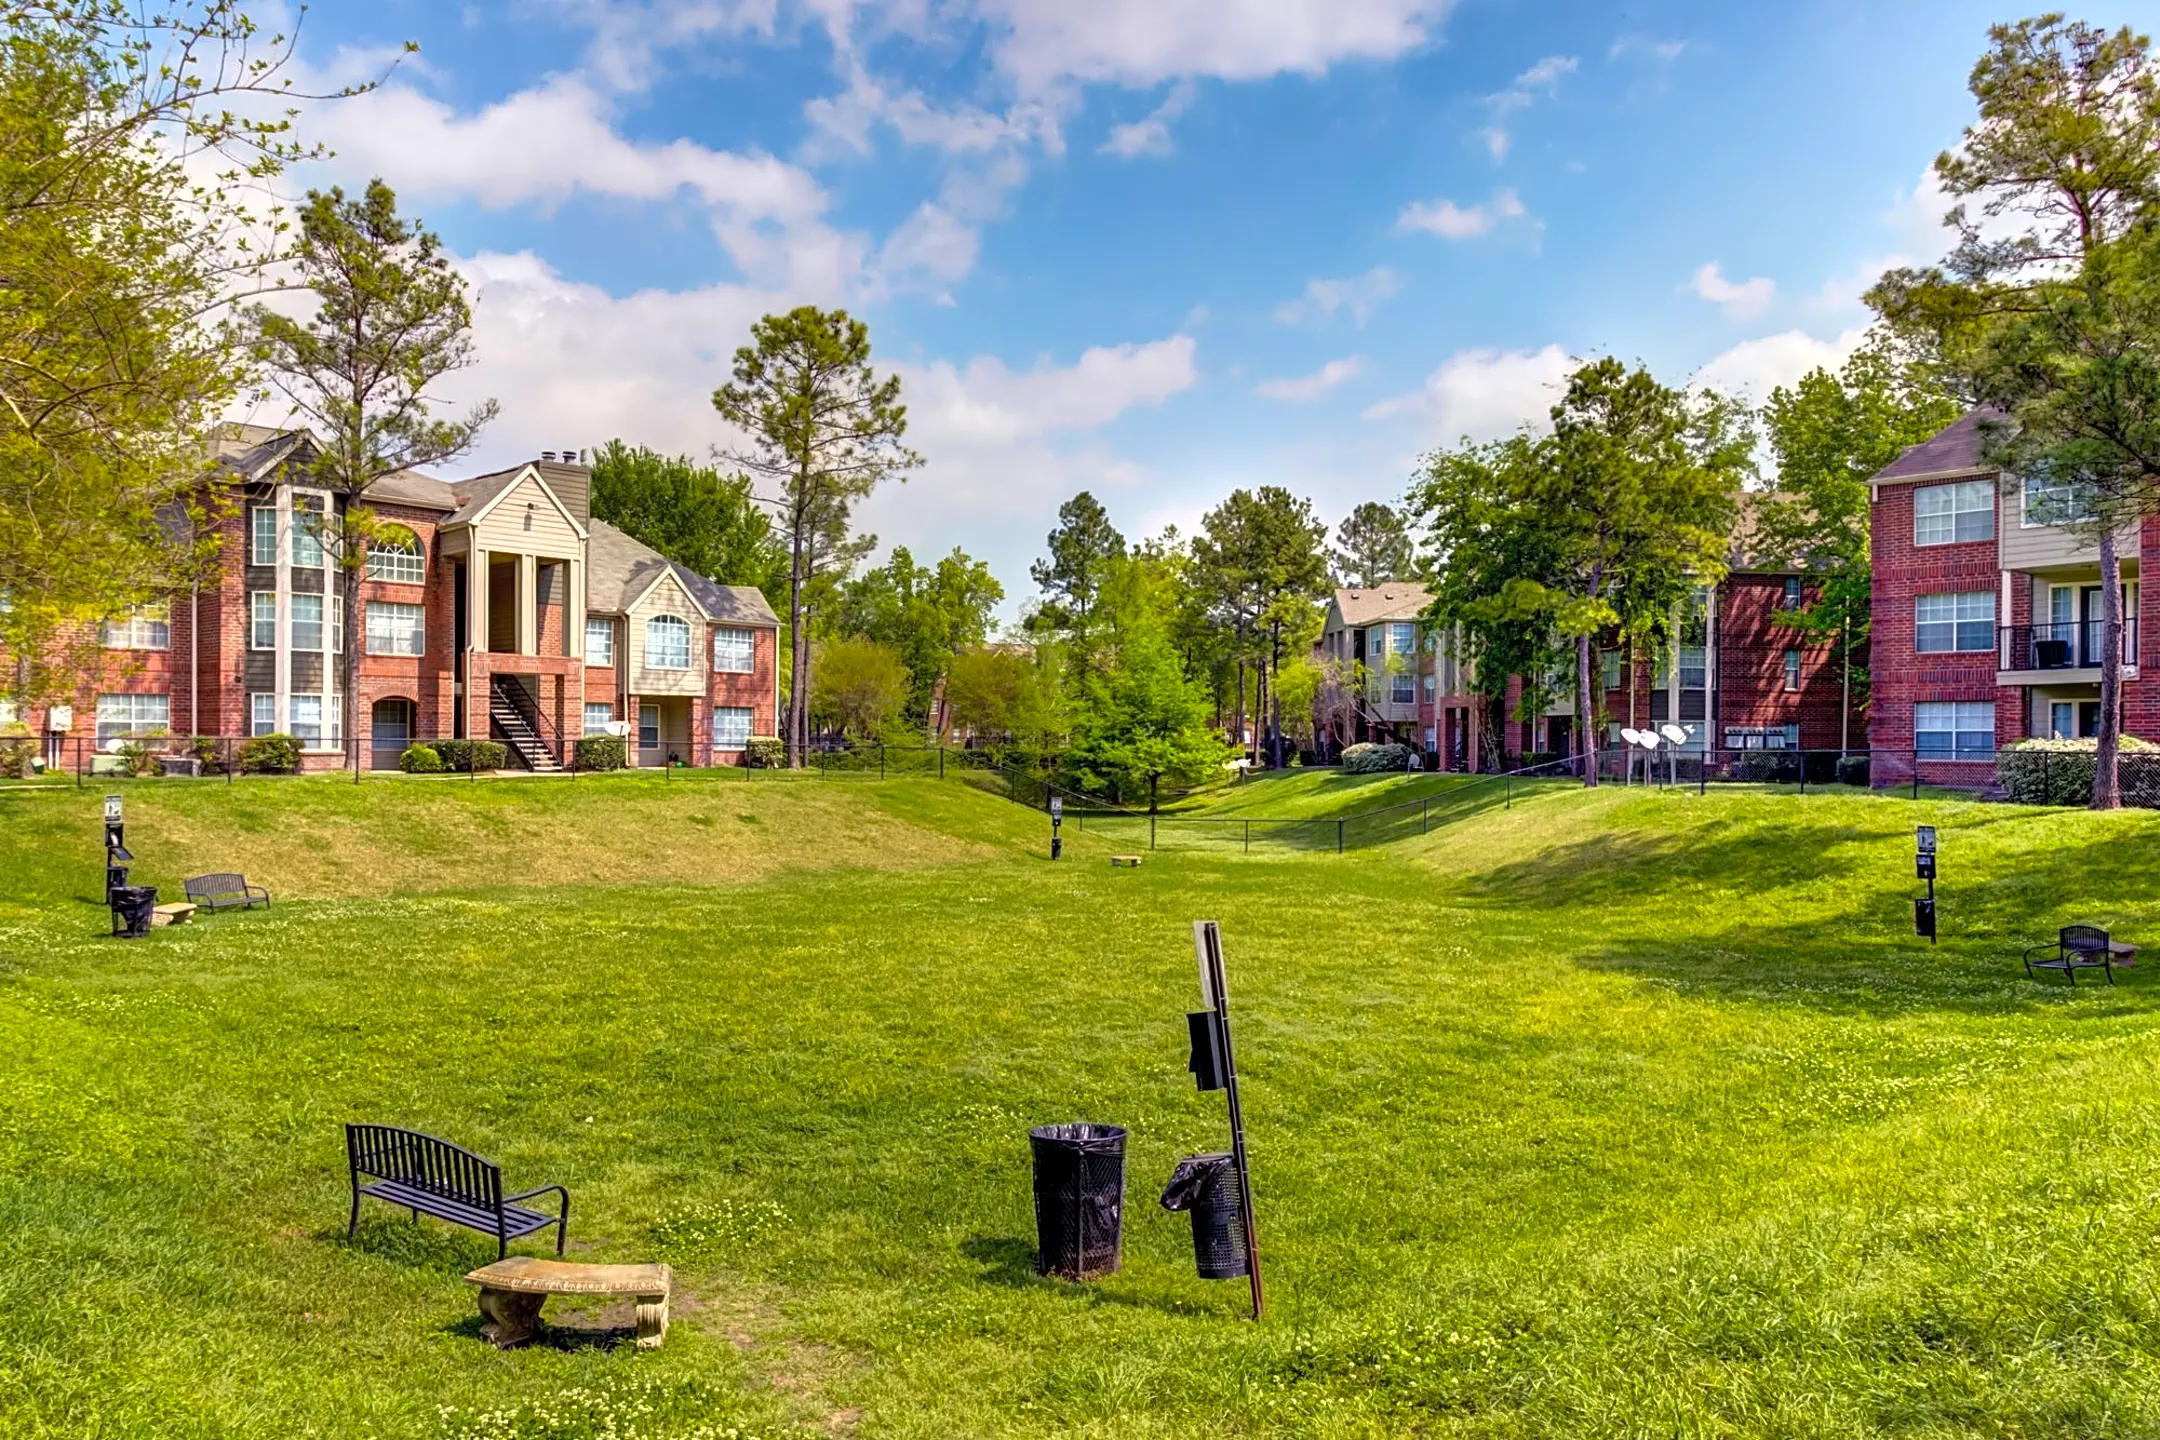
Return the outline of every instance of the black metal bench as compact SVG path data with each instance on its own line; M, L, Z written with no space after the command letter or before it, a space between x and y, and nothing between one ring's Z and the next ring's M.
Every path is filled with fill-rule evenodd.
M188 900L204 910L214 912L225 909L262 907L271 908L271 898L266 888L250 885L239 873L214 873L187 879L184 886Z
M2132 947L2119 947L2113 944L2107 931L2091 925L2071 925L2060 929L2057 942L2030 947L2025 951L2024 964L2030 979L2038 968L2061 970L2074 987L2076 971L2088 968L2102 968L2112 986L2115 955L2125 950L2135 951Z
M508 1242L553 1226L558 1229L557 1254L564 1253L570 1198L564 1186L550 1185L507 1196L503 1195L500 1167L456 1145L422 1133L391 1126L349 1123L346 1127L352 1194L349 1238L357 1233L361 1197L368 1196L411 1210L415 1220L422 1213L498 1238L498 1258L506 1255ZM561 1196L559 1215L549 1216L517 1203L553 1191Z

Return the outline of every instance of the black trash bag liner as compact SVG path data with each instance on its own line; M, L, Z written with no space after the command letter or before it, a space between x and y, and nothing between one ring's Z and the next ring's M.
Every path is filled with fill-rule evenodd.
M1234 1156L1226 1153L1191 1155L1180 1160L1162 1194L1161 1203L1169 1211L1191 1212L1196 1271L1202 1279L1232 1279L1249 1274L1242 1205Z
M1228 1153L1189 1155L1179 1161L1162 1194L1160 1204L1168 1211L1179 1212L1191 1209L1204 1193L1223 1180L1234 1178L1234 1156Z

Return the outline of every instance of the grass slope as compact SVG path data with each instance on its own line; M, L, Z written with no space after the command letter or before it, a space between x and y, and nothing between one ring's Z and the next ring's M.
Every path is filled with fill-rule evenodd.
M2160 1430L2154 1192L2160 1181L2160 1020L2149 966L2109 988L2028 985L2013 948L2069 918L2160 938L2160 819L1840 797L1537 791L1385 848L1329 855L1162 855L1138 872L1040 860L1041 819L953 785L866 781L700 792L467 795L419 786L380 827L303 783L246 794L264 829L219 835L216 789L129 792L152 869L161 847L293 872L315 897L121 946L79 901L95 801L36 796L0 808L0 866L23 879L0 923L0 1046L12 1074L0 1124L0 1433L66 1436L755 1436L2120 1435ZM563 1307L555 1345L499 1356L479 1342L463 1271L493 1247L378 1209L347 1244L339 1122L362 1115L436 1130L502 1160L512 1184L569 1183L581 1254L671 1260L685 1293L666 1349L646 1356L602 1343L623 1316ZM524 804L585 835L639 823L698 831L685 850L724 839L691 815L759 813L758 835L816 840L826 824L894 826L876 865L851 864L837 835L819 858L684 866L675 885L598 863L576 883L534 890L516 856L490 852L460 868L497 879L384 896L367 869L292 858L327 826L495 843L528 833ZM1243 1288L1194 1280L1184 1222L1152 1204L1176 1155L1223 1143L1221 1097L1195 1094L1182 1066L1195 916L1225 923L1272 1306L1261 1327L1238 1320ZM1133 1126L1125 1272L1085 1289L1033 1278L1025 1127L1082 1116ZM1932 950L1907 936L1911 823L1942 825L1945 943Z

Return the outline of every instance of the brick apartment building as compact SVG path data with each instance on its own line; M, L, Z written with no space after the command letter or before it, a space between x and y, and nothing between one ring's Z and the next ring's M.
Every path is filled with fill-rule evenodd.
M71 702L0 714L0 734L33 735L55 763L87 741L101 752L142 737L294 735L303 745L303 769L343 765L347 715L364 724L366 764L391 769L410 742L439 738L502 739L517 765L546 771L569 763L569 748L582 734L624 734L633 765L737 761L750 736L777 732L778 620L758 590L717 584L674 563L589 514L590 470L554 456L453 483L409 472L377 482L364 501L389 531L369 547L356 616L344 617L335 533L343 502L308 482L314 447L305 432L228 425L218 435L218 554L213 577L196 588L102 626L66 651L76 681ZM362 645L357 696L340 695L343 646Z
M1910 779L1961 785L1987 784L1997 748L2025 738L2093 736L2100 718L2101 593L2097 538L2071 526L2075 497L2000 471L1982 459L1984 411L1972 411L1930 439L1908 449L1871 479L1874 680L1870 732L1877 784ZM2141 738L2160 739L2160 687L2142 681L2142 637L2152 634L2138 585L2143 552L2160 552L2160 519L2127 526L2120 538L2124 629L2123 728Z
M1807 635L1778 618L1814 602L1818 590L1803 571L1776 568L1749 554L1737 542L1730 572L1717 585L1701 587L1675 619L1675 641L1662 656L1636 655L1631 676L1628 653L1616 642L1599 646L1597 654L1608 753L1624 748L1621 730L1677 723L1689 732L1683 751L1832 750L1866 745L1863 715L1846 716L1844 678L1829 641ZM1338 590L1331 600L1318 649L1321 656L1363 663L1369 680L1355 726L1355 739L1392 739L1423 749L1438 768L1455 771L1507 768L1540 756L1579 753L1572 670L1548 687L1556 697L1543 713L1514 719L1523 688L1519 677L1510 677L1500 724L1482 723L1488 701L1475 691L1474 666L1450 635L1427 635L1418 618L1432 597L1422 585L1395 583L1379 587ZM1745 536L1751 506L1744 505L1739 530Z

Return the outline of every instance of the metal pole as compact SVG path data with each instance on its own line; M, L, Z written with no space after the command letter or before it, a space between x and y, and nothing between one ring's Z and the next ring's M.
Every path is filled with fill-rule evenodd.
M1251 821L1248 819L1244 821L1244 853L1249 855L1250 850L1251 828Z
M1421 834L1429 833L1429 797L1425 797L1421 802Z
M1156 822L1157 818L1152 812L1149 817L1150 823L1150 833L1149 848L1152 852L1156 847Z
M1916 748L1911 754L1911 799L1917 802L1919 779L1917 771L1918 761Z
M1203 922L1202 934L1222 1037L1224 1078L1232 1132L1233 1162L1237 1172L1254 1321L1259 1321L1264 1311L1264 1293L1246 1146L1228 1012L1226 976L1217 923Z
M886 744L881 740L878 747L879 759L879 772L881 781L886 777Z
M938 748L939 777L941 780L945 778L945 747L941 744Z
M1338 855L1344 854L1344 838L1346 821L1339 818L1337 822L1338 834Z

